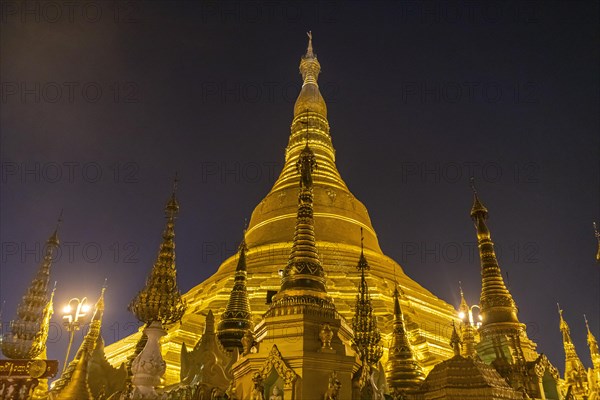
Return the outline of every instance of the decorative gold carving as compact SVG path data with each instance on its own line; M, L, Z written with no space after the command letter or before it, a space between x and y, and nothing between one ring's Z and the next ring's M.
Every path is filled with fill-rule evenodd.
M278 375L283 379L285 387L291 387L299 376L285 363L277 346L274 344L270 351L268 356L261 368L259 372L263 379L267 378L272 369L275 369Z
M331 343L334 334L329 324L324 324L319 334L320 341L322 342L322 349L327 350L332 350Z
M250 400L264 400L264 394L263 377L260 372L255 372L253 375L252 379L253 383L253 389L250 398Z
M342 386L340 381L337 376L337 374L334 370L329 377L328 388L324 396L324 400L338 400L339 392Z

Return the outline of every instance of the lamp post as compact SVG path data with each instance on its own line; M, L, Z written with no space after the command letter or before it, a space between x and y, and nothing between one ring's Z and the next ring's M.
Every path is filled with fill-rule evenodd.
M85 317L91 306L85 304L88 298L84 297L81 300L77 298L72 298L63 309L63 324L69 333L70 333L68 345L66 353L65 362L63 366L63 373L66 369L70 352L74 337L75 331L79 330L81 326L80 318ZM76 305L73 307L73 302Z

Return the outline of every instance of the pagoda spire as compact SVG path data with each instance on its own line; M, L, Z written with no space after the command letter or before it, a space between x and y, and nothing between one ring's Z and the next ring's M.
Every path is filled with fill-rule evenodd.
M300 176L300 188L298 196L298 210L292 248L287 265L284 269L280 293L277 297L287 292L292 292L296 290L301 290L321 298L326 297L326 293L324 271L317 250L314 229L313 202L313 173L317 166L315 155L309 145L307 140L306 144L299 157L296 165L297 171Z
M51 267L55 252L59 246L58 230L62 221L62 211L55 229L46 242L44 258L35 276L17 308L17 318L11 321L8 334L4 335L2 342L2 352L7 358L16 359L34 359L45 352L50 320L53 313L53 301L54 289L49 296L48 287Z
M584 315L585 322L587 331L587 341L594 370L600 372L600 351L597 340L591 331L588 321L586 316Z
M569 326L563 318L563 310L561 309L559 304L557 304L560 321L560 328L563 338L563 345L565 353L565 369L564 376L567 386L573 386L573 390L575 394L581 394L584 392L587 381L587 376L586 371L579 357L576 352L575 346L571 339Z
M247 274L246 257L247 247L245 239L245 229L244 234L238 250L238 261L234 278L234 285L224 313L221 316L221 320L218 325L218 338L227 351L232 351L236 348L243 352L242 339L247 331L254 328L247 290Z
M388 386L397 392L405 391L418 388L425 378L425 375L421 366L415 357L406 329L404 319L399 300L400 294L396 283L395 282L394 299L394 319L391 343L390 342L388 360L386 366L386 371Z
M309 39L306 53L301 59L299 68L303 79L303 85L294 107L294 115L295 117L309 110L318 114L325 118L327 117L327 108L324 100L319 90L318 81L318 77L321 67L313 48L312 41L312 32L308 31L307 35Z
M104 309L104 294L107 286L103 286L99 299L95 302L94 310L88 331L83 340L74 358L69 364L59 379L53 385L51 392L60 394L64 391L66 387L70 385L75 387L82 388L87 385L87 374L84 375L75 373L78 369L79 364L84 360L88 360L95 348L101 333L102 320ZM70 383L75 379L80 379L86 381L75 384ZM72 399L69 397L61 396L60 399ZM72 397L73 400L79 399L79 397ZM84 358L87 354L88 358Z
M381 334L377 326L377 320L373 313L373 309L365 274L370 268L364 253L362 227L361 229L361 251L357 267L361 274L360 279L354 315L352 319L352 327L354 334L353 343L363 364L363 368L369 369L378 363L383 354L383 349L381 343Z
M162 236L163 240L160 246L158 257L147 279L145 287L139 292L129 305L129 310L133 312L140 321L149 324L153 322L160 322L164 325L180 321L186 309L186 306L177 285L177 273L175 259L175 234L174 230L175 220L179 210L179 206L176 196L178 180L176 175L174 179L172 194L166 205L165 210L167 222Z
M502 273L497 260L493 242L492 243L490 232L486 224L488 216L488 210L479 199L473 178L471 178L471 187L473 191L474 200L470 215L474 222L477 233L479 251L481 262L482 288L480 301L482 322L483 329L488 325L496 323L511 323L520 325L517 315L518 311L515 303L503 280Z

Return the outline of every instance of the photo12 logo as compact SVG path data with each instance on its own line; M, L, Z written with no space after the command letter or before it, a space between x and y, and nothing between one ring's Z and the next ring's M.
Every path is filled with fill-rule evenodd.
M61 183L67 183L71 184L80 183L86 183L90 184L102 182L123 183L139 183L139 164L133 161L117 162L106 165L93 161L82 162L80 161L69 161L57 162L53 161L45 162L17 162L7 161L0 164L2 184L19 183L19 184L42 183L50 184Z
M138 83L131 81L100 82L92 81L65 81L61 82L53 81L46 82L34 81L3 81L0 86L0 97L2 104L76 104L117 103L124 104L141 102L141 91Z

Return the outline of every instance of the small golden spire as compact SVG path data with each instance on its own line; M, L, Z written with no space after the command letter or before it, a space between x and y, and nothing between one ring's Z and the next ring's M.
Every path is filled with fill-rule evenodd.
M372 367L378 363L383 354L383 349L381 343L381 333L377 326L377 319L373 312L372 302L369 294L368 285L365 277L365 273L370 267L364 254L362 228L361 229L361 251L357 267L361 274L357 297L355 307L355 312L352 321L352 327L354 334L353 343L363 364L363 368Z
M238 250L238 262L235 273L234 280L234 284L225 310L218 325L217 334L218 338L225 349L232 351L237 347L242 353L243 349L242 340L246 331L254 329L247 290L247 273L246 256L247 248L245 238L246 230L244 228L243 237Z
M170 324L181 320L186 308L177 285L177 273L175 259L175 237L174 226L179 207L176 197L176 192L178 180L176 174L174 179L172 195L165 208L165 212L167 220L166 227L162 235L163 239L157 259L146 282L146 286L139 292L129 305L129 310L133 312L140 321L149 324L155 321L159 321L163 324Z
M302 289L320 293L321 297L326 294L324 271L318 255L314 231L313 200L313 182L312 173L317 167L315 155L307 142L299 157L296 166L297 171L300 176L300 190L298 196L298 207L296 224L291 253L283 274L280 294L289 290Z
M396 391L405 391L418 388L426 377L420 364L416 359L406 329L404 320L400 304L400 293L396 283L394 293L394 322L393 326L392 337L389 348L389 354L385 369L387 378L388 386Z
M46 243L44 258L35 276L18 306L16 319L11 321L8 334L4 335L2 342L2 351L5 356L12 359L34 359L44 352L48 335L50 319L53 313L53 290L49 297L48 286L50 275L50 271L54 256L54 251L59 247L58 230L61 221L60 217L56 228Z
M595 236L597 240L597 245L596 262L600 263L600 232L599 232L595 221L593 224Z
M583 391L584 382L587 383L587 376L586 371L577 353L573 342L570 335L570 329L563 317L563 311L558 303L557 304L560 322L559 326L563 337L563 345L565 353L565 371L564 376L568 386L574 385L574 390L578 392L576 394L580 395L580 387Z
M600 373L600 350L597 341L595 337L592 333L587 319L585 315L584 316L587 332L587 341L594 370Z
M482 289L480 301L482 322L482 328L489 324L510 322L514 324L516 329L520 329L520 324L517 315L517 308L512 296L506 286L496 256L494 245L491 239L491 235L486 223L488 216L488 210L479 199L475 186L473 177L470 184L474 194L474 200L471 212L471 216L474 222L477 233L479 250L481 263Z

